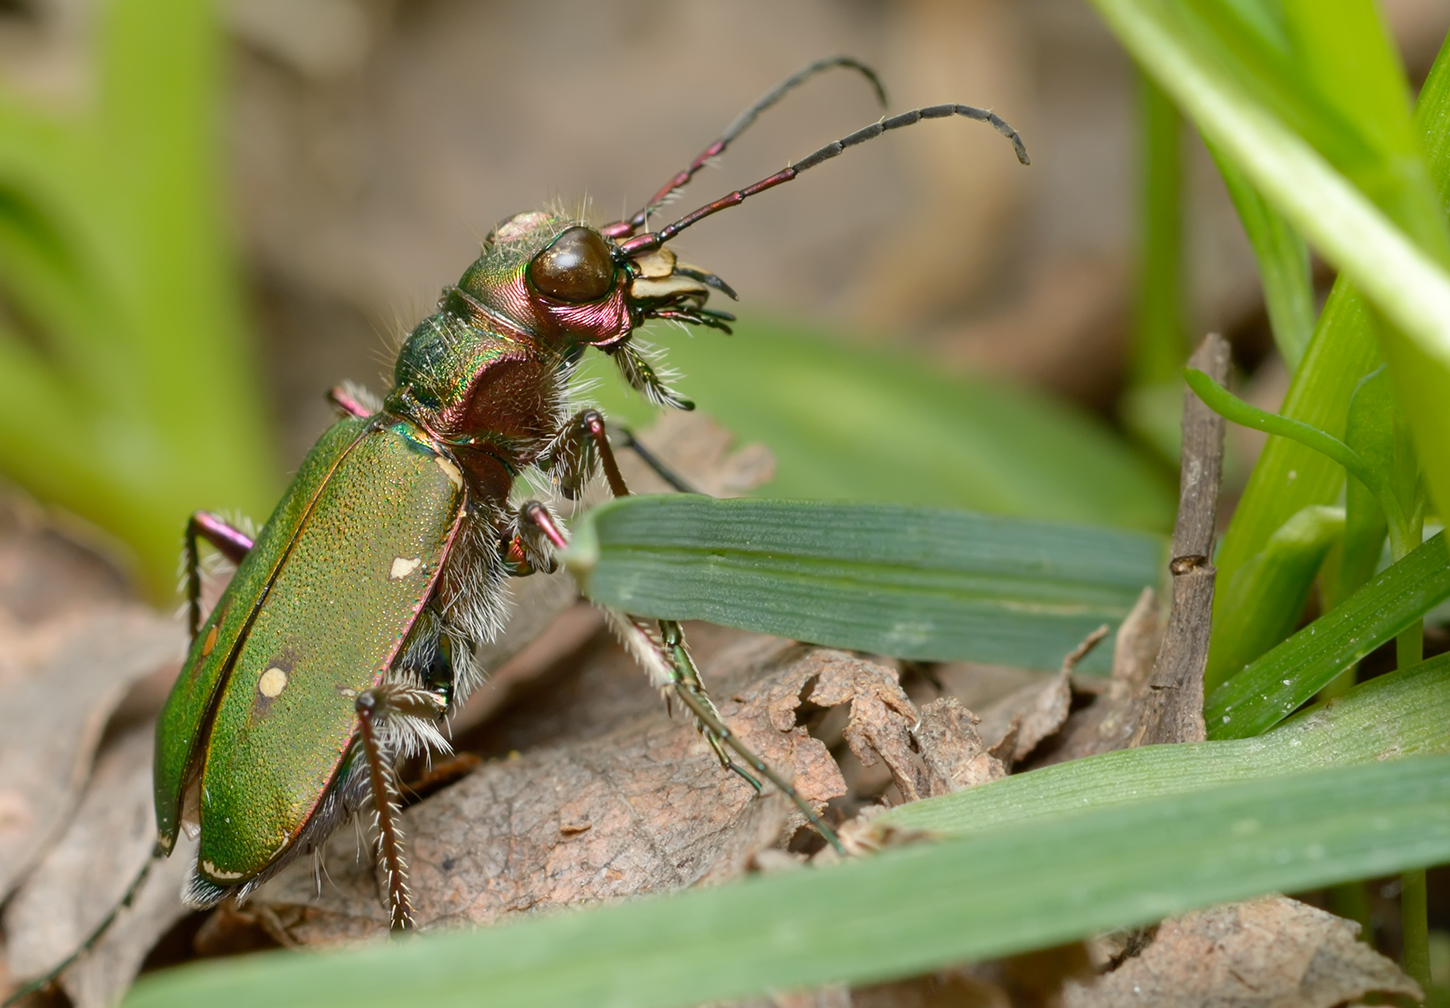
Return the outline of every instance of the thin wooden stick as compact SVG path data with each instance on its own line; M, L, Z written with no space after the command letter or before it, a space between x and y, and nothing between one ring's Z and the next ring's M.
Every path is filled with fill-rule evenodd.
M1206 737L1203 717L1204 675L1207 660L1216 572L1212 559L1222 467L1225 420L1212 411L1190 390L1185 389L1179 508L1175 526L1170 570L1172 575L1172 603L1165 632L1149 680L1140 719L1130 745L1201 741ZM1189 365L1208 374L1221 384L1227 383L1231 348L1220 335L1209 334L1190 359Z

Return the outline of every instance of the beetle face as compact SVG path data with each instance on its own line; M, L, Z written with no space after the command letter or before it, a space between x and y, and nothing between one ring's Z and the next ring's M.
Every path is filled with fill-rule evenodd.
M664 248L630 258L621 253L617 244L590 226L545 212L525 212L506 219L486 238L483 254L462 278L458 288L475 307L481 308L481 325L500 324L534 338L609 348L627 338L633 329L662 311L697 311L704 304L710 290L699 280L676 272L675 256Z

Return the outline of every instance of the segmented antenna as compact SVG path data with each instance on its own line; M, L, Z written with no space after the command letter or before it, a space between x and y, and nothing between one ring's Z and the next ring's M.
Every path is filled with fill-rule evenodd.
M884 86L873 69L854 58L847 56L833 56L816 61L793 74L738 115L721 136L702 151L686 168L679 172L653 196L646 206L628 219L605 226L600 232L607 237L618 239L633 235L673 192L685 186L700 169L712 159L721 155L736 138L754 123L759 114L776 104L785 94L820 72L838 67L856 70L870 81L883 108L888 104Z
M923 120L960 116L989 124L1011 141L1020 164L1029 165L1031 161L1018 131L989 110L959 104L947 103L913 110L881 120L821 148L779 172L703 206L656 232L649 232L624 240L616 249L621 258L632 257L658 248L695 223L722 210L738 205L751 196L792 180L805 171L840 154L849 148L873 139L888 131L913 125Z

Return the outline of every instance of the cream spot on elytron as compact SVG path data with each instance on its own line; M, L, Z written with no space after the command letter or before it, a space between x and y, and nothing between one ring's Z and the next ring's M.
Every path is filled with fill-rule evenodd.
M270 667L263 672L258 683L258 690L264 697L274 698L280 694L289 682L285 671L277 667Z
M440 468L454 484L459 489L463 489L463 478L459 469L456 465L449 460L441 456L435 456L435 461Z
M242 872L231 872L218 869L213 863L208 860L203 860L200 866L205 874L213 878L220 880L230 880L242 878Z
M418 569L422 563L421 557L407 558L399 556L393 559L389 576L389 580L399 580L408 576Z

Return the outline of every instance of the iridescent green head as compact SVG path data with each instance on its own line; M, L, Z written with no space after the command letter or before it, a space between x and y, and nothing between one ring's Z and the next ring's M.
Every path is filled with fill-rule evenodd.
M704 308L711 287L734 295L715 275L677 263L674 254L663 247L629 253L619 242L581 220L545 211L532 211L506 218L487 236L482 253L456 285L443 291L438 313L418 326L400 351L395 380L426 410L447 410L469 395L482 367L488 367L502 350L499 341L527 348L533 355L571 361L586 347L595 347L614 357L628 382L654 401L687 408L690 403L666 388L646 358L629 343L634 330L652 318L666 318L724 329L734 317Z

